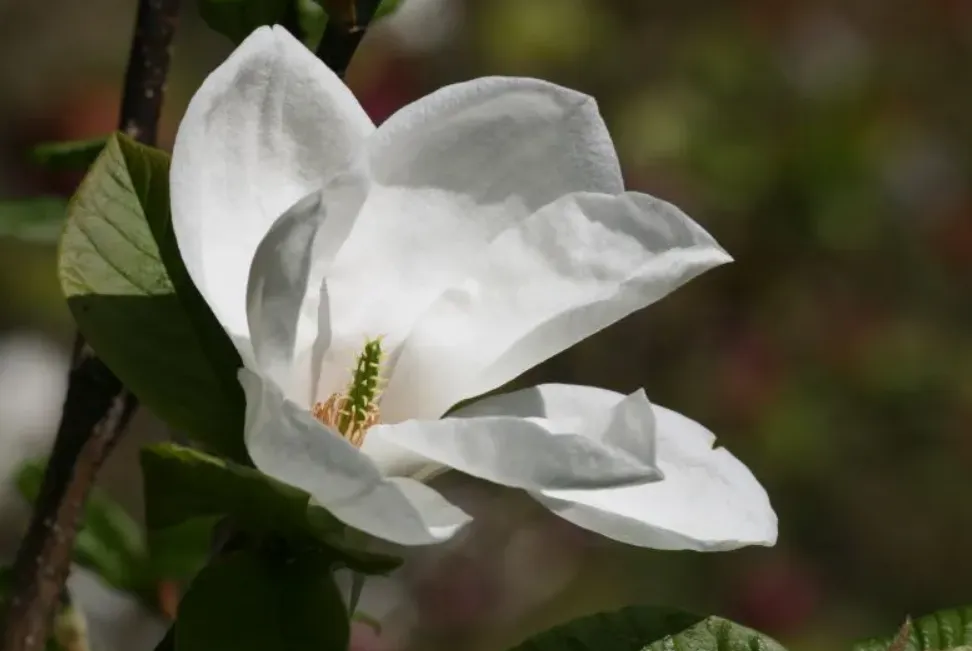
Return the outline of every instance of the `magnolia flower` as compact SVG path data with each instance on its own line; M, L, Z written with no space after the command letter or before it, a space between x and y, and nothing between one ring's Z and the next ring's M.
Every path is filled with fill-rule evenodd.
M451 537L469 517L421 480L443 467L525 491L565 519L619 540L657 548L714 550L775 542L776 520L764 490L740 462L712 444L713 435L688 419L650 404L642 390L627 396L588 387L551 385L489 398L443 417L453 405L501 386L524 371L641 307L656 301L701 272L731 260L709 235L676 207L644 194L625 192L614 146L592 98L534 79L485 78L446 87L404 108L376 128L345 85L283 28L259 28L200 86L179 126L171 166L172 220L181 254L196 285L238 348L245 367L238 373L246 395L245 443L260 471L308 492L314 500L353 528L402 545L430 544Z

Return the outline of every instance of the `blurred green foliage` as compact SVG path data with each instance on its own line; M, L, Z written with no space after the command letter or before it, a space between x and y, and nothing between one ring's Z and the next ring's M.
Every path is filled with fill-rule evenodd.
M779 547L685 561L685 599L737 617L797 648L832 648L850 635L890 629L907 614L969 601L968 577L972 571L972 315L972 71L972 5L958 1L810 2L755 0L654 3L629 0L494 0L469 3L468 37L461 36L428 85L483 74L527 74L579 88L597 98L619 149L629 187L661 196L683 207L718 238L737 261L694 281L671 297L567 352L523 379L589 382L625 391L644 385L651 399L701 420L764 481L781 519ZM737 577L750 573L739 592L712 593L711 577Z

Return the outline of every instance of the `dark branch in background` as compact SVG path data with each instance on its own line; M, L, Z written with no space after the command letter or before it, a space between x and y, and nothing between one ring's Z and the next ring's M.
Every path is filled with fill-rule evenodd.
M137 407L136 401L79 336L76 341L62 417L29 528L18 551L13 570L13 590L1 637L3 651L39 651L44 648L49 635L51 621L58 606L71 565L74 543L85 500L102 464L116 444ZM155 144L170 56L170 50L180 0L139 0L136 22L125 80L120 112L120 130L146 144Z
M316 50L316 56L341 78L345 77L346 70L372 19L380 4L380 0L332 0L323 4L328 11L328 20L325 30Z
M120 111L120 129L132 138L149 145L156 144L157 132L169 66L171 45L175 30L180 0L140 0L125 79Z

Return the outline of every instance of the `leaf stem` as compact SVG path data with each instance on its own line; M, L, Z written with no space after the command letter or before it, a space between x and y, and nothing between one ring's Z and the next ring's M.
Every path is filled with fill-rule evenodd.
M0 635L1 651L39 651L45 647L70 568L74 543L85 500L102 464L116 444L137 407L137 402L78 335L76 341L62 417L29 528L19 548L13 568L13 591ZM146 144L155 144L170 56L170 51L180 0L139 0L120 110L120 130Z

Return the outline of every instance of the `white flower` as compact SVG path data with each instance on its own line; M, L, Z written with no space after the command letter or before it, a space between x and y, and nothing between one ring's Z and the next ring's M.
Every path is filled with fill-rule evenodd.
M675 207L640 193L625 192L613 143L591 97L533 79L487 78L450 86L405 107L377 129L343 83L283 29L260 28L201 85L179 127L171 167L172 218L181 253L196 285L238 347L245 364L239 375L247 397L245 440L258 469L303 490L348 525L399 544L428 544L449 538L469 517L421 481L429 467L446 467L527 492L561 516L614 538L660 548L726 549L775 541L776 521L764 490L745 467L723 450L711 450L712 436L696 423L651 405L641 390L627 397L588 387L551 385L483 401L440 420L451 405L482 394L730 258L707 233ZM353 418L339 414L354 402Z

